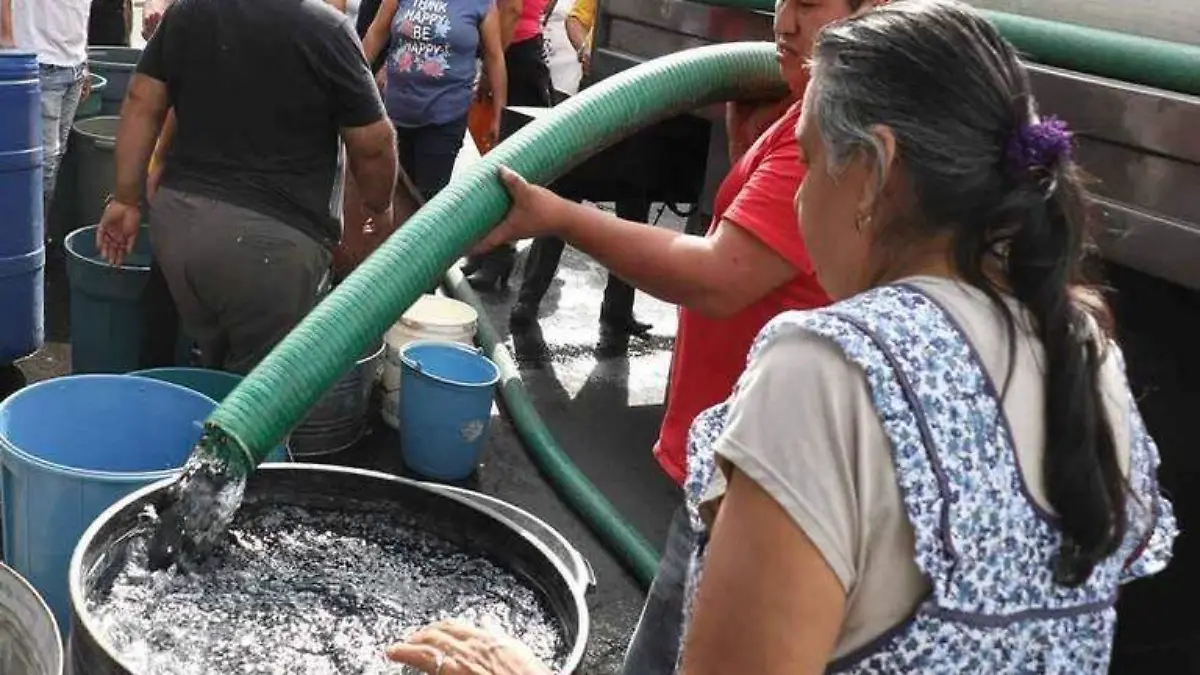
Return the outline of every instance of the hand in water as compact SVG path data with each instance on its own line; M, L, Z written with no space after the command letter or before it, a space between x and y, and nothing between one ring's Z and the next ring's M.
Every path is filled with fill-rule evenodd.
M539 661L524 644L500 632L482 629L458 622L442 622L428 627L414 634L404 642L388 647L387 654L389 659L415 668L428 675L550 675L552 671Z

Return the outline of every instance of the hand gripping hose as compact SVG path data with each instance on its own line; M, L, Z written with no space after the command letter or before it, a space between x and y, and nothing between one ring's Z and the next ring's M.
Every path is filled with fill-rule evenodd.
M659 120L715 102L785 93L776 66L773 46L766 43L730 43L684 51L646 63L600 82L556 107L550 114L529 124L487 154L480 162L450 183L324 299L219 405L207 422L207 434L236 459L247 458L258 465L353 362L468 248L500 220L509 206L508 197L496 174L497 165L508 165L532 182L547 184L606 147ZM609 541L628 528L619 524L598 532ZM644 554L637 565L639 578L651 562Z

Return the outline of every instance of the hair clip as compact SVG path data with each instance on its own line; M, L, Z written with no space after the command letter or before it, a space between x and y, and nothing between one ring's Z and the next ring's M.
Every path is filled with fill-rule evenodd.
M1071 155L1073 134L1069 131L1066 123L1057 117L1049 117L1042 120L1022 126L1010 137L1007 148L1007 156L1010 167L1014 172L1021 173L1032 170L1051 170L1061 161L1069 159Z

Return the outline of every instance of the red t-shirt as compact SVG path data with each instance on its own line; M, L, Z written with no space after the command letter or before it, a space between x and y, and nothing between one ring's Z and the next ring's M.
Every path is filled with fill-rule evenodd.
M668 389L665 415L654 452L662 468L680 484L686 477L686 449L688 431L696 415L728 398L745 365L748 352L755 337L767 322L785 310L813 308L829 304L829 298L817 281L799 230L793 200L805 172L794 133L801 109L798 102L766 131L734 166L715 195L712 233L721 219L745 229L789 262L798 273L790 282L776 289L732 317L715 320L681 307Z

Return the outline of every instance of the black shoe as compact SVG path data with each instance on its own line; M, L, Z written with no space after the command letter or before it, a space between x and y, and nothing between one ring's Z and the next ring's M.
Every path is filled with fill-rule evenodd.
M594 351L595 356L600 359L608 359L624 357L628 354L630 339L630 335L622 330L615 330L602 323L599 338Z
M525 301L518 301L513 307L510 313L510 326L513 328L526 328L537 322L538 318L539 309L536 303Z
M483 291L499 292L507 288L508 281L515 265L515 249L500 249L489 254L483 258L478 269L466 277L469 284L476 290Z
M653 327L651 324L641 322L631 315L619 318L607 317L602 314L600 321L602 329L617 334L644 338L649 334Z

